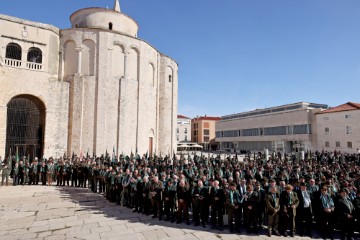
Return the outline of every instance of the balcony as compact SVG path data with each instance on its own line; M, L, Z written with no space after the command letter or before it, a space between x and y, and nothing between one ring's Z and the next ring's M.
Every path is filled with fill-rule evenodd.
M41 71L43 66L42 65L41 63L37 63L33 62L24 61L13 59L5 58L4 61L4 65L6 66L18 68L33 70L37 71Z

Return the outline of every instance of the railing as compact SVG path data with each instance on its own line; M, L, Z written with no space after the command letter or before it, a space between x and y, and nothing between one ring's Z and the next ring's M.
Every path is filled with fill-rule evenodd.
M21 67L22 63L21 60L11 59L5 58L5 65L10 66L17 67Z
M24 62L20 60L5 58L5 62L4 60L5 66L7 66L21 68L33 70L40 71L42 70L42 65L41 63L37 63L24 61Z
M42 64L32 62L28 62L27 61L26 66L28 69L37 70L41 70L42 68Z

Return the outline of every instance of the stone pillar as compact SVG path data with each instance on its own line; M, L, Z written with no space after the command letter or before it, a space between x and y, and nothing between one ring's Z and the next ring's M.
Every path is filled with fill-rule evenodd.
M124 52L124 75L125 79L128 79L129 78L128 74L128 70L129 62L128 64L129 59L128 56L130 52L125 49Z
M6 141L7 115L7 107L5 106L0 106L0 157L1 155L3 160L4 159L7 153L5 151L6 145Z
M82 48L80 47L76 47L78 48L75 48L78 53L78 57L77 74L81 74L81 70L82 58Z

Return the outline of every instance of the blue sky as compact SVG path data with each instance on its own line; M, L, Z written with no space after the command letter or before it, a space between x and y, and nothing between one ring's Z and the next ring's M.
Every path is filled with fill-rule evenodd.
M161 52L173 58L179 65L179 114L194 117L198 115L219 116L261 108L302 101L320 103L336 106L349 101L360 103L360 0L303 0L299 1L285 0L120 0L121 10L138 22L140 27L138 37L147 41ZM70 28L69 16L78 9L89 7L112 7L115 0L0 0L0 13L39 22L51 24L60 28ZM0 34L5 30L0 29Z

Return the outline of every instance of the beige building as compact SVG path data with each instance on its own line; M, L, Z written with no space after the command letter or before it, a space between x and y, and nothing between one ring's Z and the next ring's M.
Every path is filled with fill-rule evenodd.
M224 116L216 123L216 141L220 143L220 148L224 150L233 151L249 150L262 151L267 148L270 151L277 151L284 152L313 150L317 148L316 144L317 140L316 136L317 128L315 113L328 108L328 105L302 102L290 104L246 112Z
M191 134L192 143L193 142L195 142L204 147L204 150L212 149L216 149L217 145L215 141L215 123L221 119L218 117L210 117L205 115L205 116L198 117L191 120L192 129Z
M327 151L332 151L336 150L344 152L353 153L357 153L357 149L360 149L360 103L355 103L349 102L339 106L322 111L316 114L317 124L317 130L318 148Z
M190 142L191 140L191 119L185 116L181 115L177 115L177 130L176 128L177 143L184 142Z
M137 37L138 25L133 19L121 12L119 1L115 0L114 9L90 8L78 10L70 16L71 28L61 30L51 25L29 21L10 16L0 15L0 114L0 155L7 155L17 147L21 155L40 156L59 156L65 152L69 154L87 152L99 155L114 148L118 154L138 151L139 153L172 152L176 147L176 131L178 96L178 65L174 60L161 53L145 41Z

